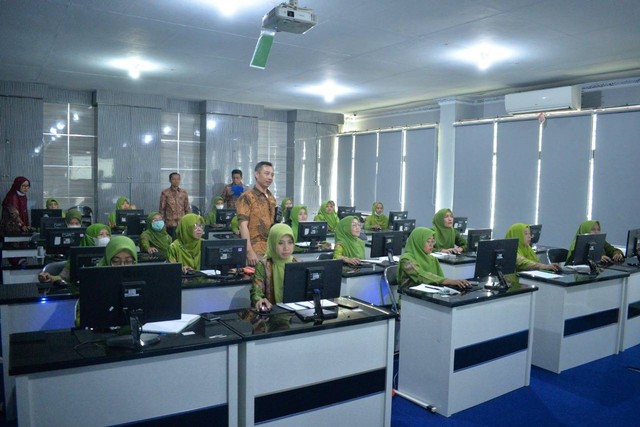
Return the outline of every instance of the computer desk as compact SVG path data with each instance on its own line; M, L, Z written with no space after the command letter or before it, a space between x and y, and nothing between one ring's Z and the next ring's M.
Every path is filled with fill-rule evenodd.
M538 303L535 297L536 286L523 285L515 280L507 292L488 291L482 288L456 296L448 296L421 292L408 289L401 294L402 336L400 341L398 390L400 394L434 407L436 412L448 417L455 413L474 406L529 384L531 364L534 308Z
M435 255L438 259L444 275L444 277L454 279L468 279L474 276L475 272L475 262L477 258L463 255L455 255L451 254L443 255L437 254L439 255Z
M341 295L354 297L375 305L383 305L391 302L386 286L382 286L383 274L386 267L379 265L368 265L364 267L353 267L345 264L343 268L341 287Z
M523 276L519 279L521 283L539 286L536 305L532 364L556 373L617 353L620 347L621 338L624 288L629 273L607 269L596 276L569 274L554 279L532 278Z
M640 269L636 268L634 270L628 269L622 270L629 272L630 276L626 280L624 286L621 317L622 321L622 330L619 350L623 351L640 343ZM614 270L621 267L614 265L608 268Z

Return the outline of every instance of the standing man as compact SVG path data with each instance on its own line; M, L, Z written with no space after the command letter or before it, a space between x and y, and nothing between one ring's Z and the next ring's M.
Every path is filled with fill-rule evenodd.
M247 239L247 263L252 266L256 264L259 258L265 254L269 231L274 222L276 206L276 200L269 188L273 181L274 177L273 165L269 162L263 161L255 165L254 174L256 182L253 188L242 193L236 202L236 209L241 238Z
M170 183L170 187L162 191L160 199L159 211L165 221L167 231L175 240L175 232L179 221L186 213L191 213L191 209L187 192L179 187L181 180L180 174L176 172L172 172L169 176Z
M225 186L221 196L227 208L235 208L237 200L244 191L249 190L249 187L242 182L243 176L242 170L236 169L232 170L232 183Z

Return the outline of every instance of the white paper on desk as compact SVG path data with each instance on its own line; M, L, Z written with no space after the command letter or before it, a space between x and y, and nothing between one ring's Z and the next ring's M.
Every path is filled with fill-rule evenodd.
M185 329L200 318L200 315L186 314L182 314L180 320L175 320L156 322L152 322L144 324L142 328L142 332L170 333L179 333Z
M362 261L367 263L382 264L388 262L388 257L384 257L368 259L363 259ZM399 262L399 257L397 256L393 256L393 261L395 262Z
M443 295L457 295L461 293L454 289L446 287L441 287L433 285L421 284L410 288L411 289L423 292L430 293L437 293Z
M337 304L331 301L325 299L321 299L321 306L324 308L332 308L337 306ZM301 301L303 302L298 302L297 304L302 306L305 308L313 308L315 307L313 301Z
M291 311L296 311L305 309L308 308L298 303L277 303L276 305L284 309Z
M200 270L200 272L206 275L211 276L216 276L220 275L220 271L218 270Z
M450 254L442 252L432 252L431 255L439 259L443 259L446 258L450 256Z
M524 271L518 272L522 275L524 275L532 277L549 279L553 279L563 277L560 275L556 274L538 270L535 270L531 271Z
M295 243L296 246L301 247L310 247L311 242L299 242Z

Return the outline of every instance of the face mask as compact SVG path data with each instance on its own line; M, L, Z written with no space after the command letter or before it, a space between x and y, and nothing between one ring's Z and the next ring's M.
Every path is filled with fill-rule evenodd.
M161 221L156 221L152 222L152 229L155 231L161 231L164 227L164 221L160 220Z
M103 247L107 246L110 240L110 237L105 237L101 238L94 238L94 239L96 246Z
M216 205L216 209L223 209L224 207L224 205Z
M73 225L68 225L68 228L81 228L81 225L75 225L71 224Z
M24 196L27 194L25 193L24 193L18 190L16 190L17 194L20 196Z
M375 215L378 216L382 215L382 213L374 212Z

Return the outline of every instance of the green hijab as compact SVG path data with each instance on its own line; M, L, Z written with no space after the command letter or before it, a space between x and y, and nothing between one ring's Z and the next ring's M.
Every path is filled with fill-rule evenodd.
M377 201L372 204L372 208L371 215L367 218L370 226L378 225L380 228L384 230L388 228L388 220L387 216L383 214L377 215L376 212L376 207L379 203L384 209L384 205L381 201Z
M282 302L283 298L283 285L285 264L293 260L293 255L285 259L279 257L277 253L278 242L286 235L290 236L294 239L292 228L285 224L275 224L270 229L267 242L266 258L271 260L272 264L273 281L273 285L275 300L277 302Z
M444 277L444 275L437 259L424 251L425 242L431 237L435 235L435 231L426 227L416 227L408 237L404 252L400 258L401 262L403 259L414 262L422 269L438 275ZM402 274L402 269L399 269L399 273Z
M57 199L53 198L49 198L46 200L45 207L46 209L50 209L49 206L51 202L56 202L58 206L57 210L58 209L60 209L60 204Z
M518 248L517 252L518 256L523 257L531 261L539 263L540 260L531 246L526 244L524 239L524 231L531 226L529 224L521 223L514 223L508 230L504 238L518 238Z
M216 202L220 201L222 202L225 200L220 196L216 196L212 201L211 208L207 216L207 224L208 224L212 225L216 223L216 217L217 213Z
M351 258L365 259L365 242L357 236L354 236L351 231L351 225L353 220L358 220L358 218L354 216L347 216L340 220L335 230L336 244L340 244L345 250L344 255Z
M70 221L70 220L74 218L77 219L82 225L82 213L79 211L75 209L71 209L66 213L65 218L65 222L68 226Z
M330 231L335 231L339 221L339 217L335 211L335 204L332 200L327 200L322 203L318 213L315 217L315 221L324 221L328 223L328 227ZM326 208L329 203L333 204L334 208L334 212L331 214L326 214Z
M449 228L445 226L444 219L446 214L449 213L453 214L449 208L445 208L436 212L432 220L433 227L435 234L436 243L433 250L447 249L455 247L456 232L453 226Z
M166 256L168 248L171 242L171 238L166 230L166 226L160 231L153 230L152 225L154 216L161 214L158 212L151 212L147 217L146 229L147 231L146 235L148 236L150 245L160 250L158 251Z
M573 260L573 253L575 249L576 240L578 235L583 234L590 234L593 227L596 223L602 232L602 228L600 222L597 220L589 220L581 223L571 244L569 250L567 257L567 260Z
M178 224L176 232L176 240L178 244L174 243L174 247L179 256L179 259L184 260L183 264L200 266L201 248L201 244L202 240L194 238L193 233L195 225L198 223L204 224L204 218L198 215L190 213L182 217Z
M116 202L116 210L122 210L123 208L123 204L126 203L124 202L129 203L129 202L128 198L124 197L119 197ZM114 224L116 223L116 213L115 211L110 214L109 215L109 221ZM119 228L123 229L126 227L121 227Z
M288 201L292 202L292 199L288 197L285 197L282 201L280 207L281 205L281 210L283 218L284 223L285 222L289 221L289 217L287 215L287 210L286 205Z
M308 210L306 206L302 205L297 205L293 207L292 206L290 218L291 222L291 228L293 232L294 242L298 242L298 231L299 223L298 216L300 211L304 209L307 213L308 216Z
M101 230L106 229L111 237L111 232L108 226L100 223L96 223L89 226L85 232L84 236L80 243L80 246L95 246L95 239L97 239Z
M137 264L137 251L135 243L127 236L114 236L109 242L105 249L105 255L102 259L98 264L98 266L111 266L111 259L117 254L123 251L128 252L134 259L134 264Z

